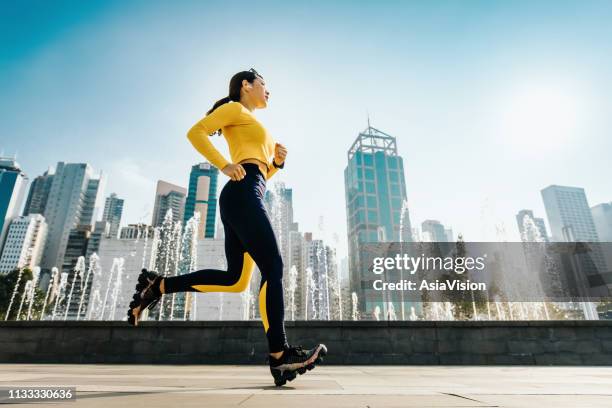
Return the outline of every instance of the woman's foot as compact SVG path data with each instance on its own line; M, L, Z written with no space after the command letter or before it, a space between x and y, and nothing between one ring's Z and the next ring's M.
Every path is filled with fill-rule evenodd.
M127 313L129 324L137 326L141 314L144 310L153 308L161 298L162 294L160 290L160 286L163 280L162 276L154 272L150 272L143 268L138 278L137 284L135 288L136 292L133 296L133 299L129 305L129 309Z
M275 382L276 386L281 386L296 378L297 374L304 374L307 370L311 370L319 363L323 361L323 356L327 355L327 347L323 344L319 344L310 350L305 350L300 346L286 348L279 360L269 355L269 360L270 370Z

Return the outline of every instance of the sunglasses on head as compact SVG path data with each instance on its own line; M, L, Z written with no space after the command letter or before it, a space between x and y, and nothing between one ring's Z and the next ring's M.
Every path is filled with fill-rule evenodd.
M251 72L258 76L263 78L255 69L251 68L248 72Z

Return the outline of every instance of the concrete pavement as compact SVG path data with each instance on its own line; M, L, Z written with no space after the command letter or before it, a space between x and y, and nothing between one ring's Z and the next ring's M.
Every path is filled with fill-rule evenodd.
M612 367L585 367L397 366L320 366L282 387L275 388L267 366L153 365L79 365L1 364L0 369L0 386L77 386L77 402L21 404L17 407L65 406L70 407L253 407L317 407L544 407L612 407Z

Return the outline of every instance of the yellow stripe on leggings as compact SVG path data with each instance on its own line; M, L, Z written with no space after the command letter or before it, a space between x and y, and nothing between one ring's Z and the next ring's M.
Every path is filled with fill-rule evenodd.
M192 285L191 287L200 292L231 292L235 293L242 292L248 287L255 264L248 252L243 252L243 266L239 280L234 285Z
M266 308L266 298L267 282L266 280L260 290L259 297L259 306L261 318L263 323L265 332L267 333L269 326Z

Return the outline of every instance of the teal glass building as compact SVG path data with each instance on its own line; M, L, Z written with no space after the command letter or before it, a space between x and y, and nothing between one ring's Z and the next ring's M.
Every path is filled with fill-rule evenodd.
M218 169L210 164L206 162L194 165L191 170L187 198L186 197L184 216L184 224L193 216L196 211L200 213L200 222L198 230L198 239L210 238L214 238L215 229L217 202L217 195Z
M370 316L377 302L365 300L365 290L372 278L367 265L362 265L363 243L412 241L411 228L406 206L406 187L403 161L397 151L396 138L368 125L366 129L359 134L347 153L348 164L344 171L349 263L350 289L358 295L360 310L366 315ZM380 303L381 310L385 309L387 305ZM396 310L402 306L395 303Z

